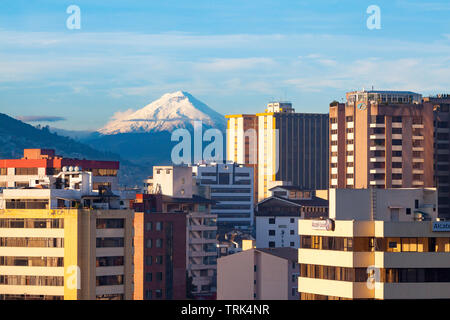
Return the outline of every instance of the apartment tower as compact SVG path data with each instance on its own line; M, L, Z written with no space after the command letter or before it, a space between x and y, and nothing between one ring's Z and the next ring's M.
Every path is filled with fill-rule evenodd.
M330 188L407 188L416 187L421 188L434 186L433 172L433 108L431 104L422 103L421 94L405 91L363 91L347 92L347 103L334 102L330 104Z

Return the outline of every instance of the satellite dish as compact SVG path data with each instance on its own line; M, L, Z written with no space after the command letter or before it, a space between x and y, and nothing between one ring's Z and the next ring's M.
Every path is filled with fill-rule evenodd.
M75 166L74 169L75 172L79 172L80 170L81 169L77 166Z
M70 166L69 169L70 172L73 172L74 170L73 166Z
M62 169L63 172L67 172L67 170L68 170L66 166L65 165Z

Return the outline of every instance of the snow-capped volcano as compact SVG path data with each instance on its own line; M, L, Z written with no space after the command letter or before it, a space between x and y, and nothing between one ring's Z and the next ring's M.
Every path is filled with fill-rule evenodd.
M191 94L181 91L165 94L160 98L144 107L136 111L129 111L116 114L110 122L105 126L97 131L104 135L112 135L122 133L143 133L152 132L171 131L177 128L192 128L194 121L202 121L203 126L216 128L221 130L225 130L226 122L224 116L218 113L202 102L193 97Z

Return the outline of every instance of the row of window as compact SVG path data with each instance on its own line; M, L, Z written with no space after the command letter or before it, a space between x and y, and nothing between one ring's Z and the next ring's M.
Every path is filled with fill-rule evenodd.
M97 248L116 247L124 247L124 238L120 237L111 237L109 238L97 238L96 241L96 246Z
M50 229L57 228L64 228L64 219L60 218L50 219L36 219L28 218L22 219L0 218L0 228L52 228Z
M27 266L50 267L64 267L64 257L22 257L4 256L0 256L0 266Z
M64 286L64 276L34 276L12 275L0 275L0 285L6 285L41 286Z
M96 260L96 266L99 267L119 266L123 266L124 264L124 257L122 256L110 256L106 257L97 257Z
M48 238L26 237L19 237L21 238L13 237L0 237L0 247L30 247L53 248L64 248L64 238Z
M99 286L108 286L119 285L123 285L124 277L123 275L111 275L107 276L97 276L96 279L96 285Z
M101 218L103 219L97 219L96 224L96 228L99 229L124 229L125 219L123 219L111 218L105 219Z
M372 238L374 237L338 237L316 236L306 236L302 235L300 238L300 247L308 249L331 250L342 251L365 252L372 252L376 251L387 252L450 252L450 238L446 237L430 238L406 237Z
M366 268L354 268L316 265L300 264L300 277L319 279L343 281L356 282L367 282L369 276L377 282L386 283L415 283L438 282L450 282L450 268L383 268L371 270L370 271Z

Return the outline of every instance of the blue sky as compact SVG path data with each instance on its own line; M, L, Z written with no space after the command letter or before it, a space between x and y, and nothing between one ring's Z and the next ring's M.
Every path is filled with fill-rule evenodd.
M130 1L48 1L2 0L0 4L0 111L15 117L50 117L52 126L69 129L92 130L102 127L116 112L140 108L166 93L181 90L187 91L222 114L260 112L268 101L275 99L291 100L298 112L327 112L329 103L343 98L346 91L374 87L380 89L413 90L426 95L450 91L450 3L446 1L362 1L272 1L262 0ZM81 30L66 29L67 7L73 4L81 8ZM368 5L378 5L381 10L381 30L369 30L366 26Z

